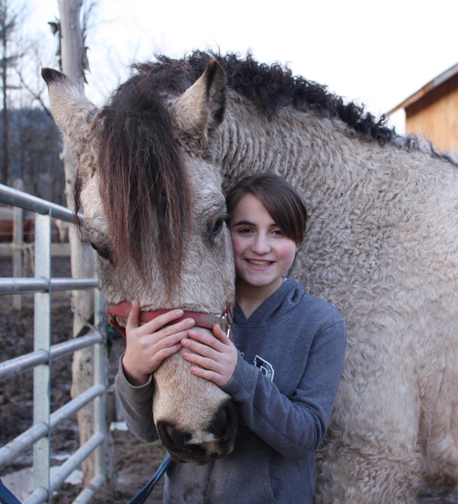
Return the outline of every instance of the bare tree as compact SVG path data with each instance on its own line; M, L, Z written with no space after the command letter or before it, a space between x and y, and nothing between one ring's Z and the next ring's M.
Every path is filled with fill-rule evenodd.
M2 114L3 127L2 142L2 152L3 156L2 163L2 175L1 180L3 184L7 184L9 175L10 161L9 139L10 133L9 89L18 88L9 83L10 71L25 52L13 49L13 41L21 25L21 9L14 9L10 0L0 0L0 36L1 58L0 66L2 89L2 101L3 105Z
M45 103L42 95L45 90L45 86L40 89L32 89L30 85L26 82L23 75L21 71L15 68L17 76L19 79L21 85L30 95L33 101L37 101L49 117L52 118L51 112Z
M47 87L41 76L41 69L52 64L55 57L48 45L43 44L43 35L36 32L24 29L30 16L26 11L23 16L23 24L14 39L21 42L16 46L26 49L12 69L10 78L17 82L19 90L10 91L10 112L9 123L10 127L9 148L10 153L9 172L10 179L20 176L24 181L26 191L59 204L65 204L64 185L65 177L61 157L60 134L47 104Z

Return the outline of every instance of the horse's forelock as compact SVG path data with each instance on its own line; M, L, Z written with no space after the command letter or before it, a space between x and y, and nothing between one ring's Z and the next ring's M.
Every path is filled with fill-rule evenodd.
M99 131L98 174L100 182L100 192L116 254L116 261L133 260L140 274L145 278L146 258L145 251L154 245L157 250L158 263L169 292L179 279L181 262L183 258L186 232L188 228L191 212L191 193L187 174L175 144L169 116L160 97L149 85L145 78L135 77L123 84L112 97L108 105L101 110L99 117L101 124Z

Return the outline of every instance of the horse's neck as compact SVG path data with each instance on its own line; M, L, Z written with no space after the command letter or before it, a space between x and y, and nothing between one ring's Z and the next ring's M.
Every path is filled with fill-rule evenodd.
M283 175L303 196L309 216L307 227L309 240L313 234L320 235L329 231L334 237L333 228L351 228L350 223L363 214L366 224L376 228L379 224L380 204L388 216L390 203L396 194L402 193L402 186L409 177L424 191L431 191L427 186L428 173L437 167L432 160L426 164L424 155L419 152L410 152L390 144L382 146L375 140L365 140L338 120L322 118L311 112L302 112L286 108L270 120L256 112L254 108L241 111L237 117L233 109L229 114L220 139L221 150L219 163L222 167L226 190L243 177L257 172L268 171ZM404 201L396 201L397 206L404 206Z
M365 150L361 142L349 138L344 125L340 122L317 117L314 113L285 109L270 120L253 110L241 111L242 116L229 115L222 132L219 144L221 148L218 162L222 167L227 186L233 185L239 179L250 174L266 171L277 173L285 177L293 186L302 191L311 213L323 200L328 201L341 193L351 189L352 177L358 176L355 172L355 148Z

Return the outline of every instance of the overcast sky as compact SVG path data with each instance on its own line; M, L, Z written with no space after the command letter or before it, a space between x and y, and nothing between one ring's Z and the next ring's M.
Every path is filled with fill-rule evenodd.
M244 54L250 49L258 60L265 62L279 61L290 66L294 73L328 86L330 90L349 100L356 100L366 105L368 110L377 115L389 111L432 79L458 62L457 22L458 0L387 0L378 3L365 0L295 0L260 1L240 0L221 1L209 0L96 0L87 41L91 71L86 93L99 106L115 86L128 75L127 67L134 60L151 59L157 51L177 58L194 49L212 48ZM58 16L58 0L27 0L33 21L31 31L40 31L42 43L55 49L55 43L46 24Z

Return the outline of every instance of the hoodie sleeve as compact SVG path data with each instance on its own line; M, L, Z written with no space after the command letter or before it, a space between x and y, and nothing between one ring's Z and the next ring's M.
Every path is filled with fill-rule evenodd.
M130 431L144 442L152 442L158 439L158 435L156 429L153 419L152 406L153 388L154 388L152 376L150 376L149 381L145 384L141 386L133 386L127 379L124 373L122 365L122 355L119 362L119 368L115 380L116 391L120 401L125 421Z
M312 455L323 441L337 392L345 354L346 334L343 319L325 327L314 337L305 369L298 386L290 398L283 395L272 381L262 374L259 368L251 365L240 356L233 376L223 390L232 396L237 403L240 415L249 428L275 450L287 458L298 460Z

